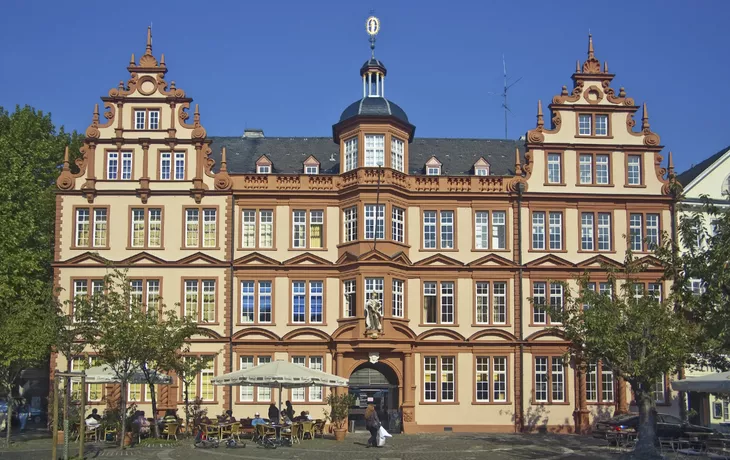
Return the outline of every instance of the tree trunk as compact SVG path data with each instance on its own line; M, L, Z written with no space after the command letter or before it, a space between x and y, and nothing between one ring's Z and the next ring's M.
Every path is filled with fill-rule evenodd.
M123 450L124 446L126 431L126 418L127 402L126 393L127 391L126 386L126 381L122 381L121 384L121 430L120 449Z
M633 452L629 453L628 457L635 459L661 459L663 458L657 449L658 442L656 432L656 412L655 403L651 392L646 390L652 386L648 384L632 385L636 397L636 401L639 409L639 425L638 440Z
M188 434L192 432L190 425L189 414L189 401L188 384L185 382L183 382L184 386L184 403L185 407L186 429L186 433L189 433Z
M12 414L13 406L12 390L10 389L8 392L7 404L6 423L6 447L8 448L10 447L11 437Z
M155 386L154 384L148 384L150 388L151 399L152 409L152 416L154 420L153 425L154 435L156 438L160 438L159 427L157 421L158 418L157 413L157 406Z

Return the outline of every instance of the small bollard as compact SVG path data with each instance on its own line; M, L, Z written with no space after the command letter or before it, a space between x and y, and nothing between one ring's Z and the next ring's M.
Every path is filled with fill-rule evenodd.
M355 433L355 422L354 420L350 420L349 423L349 432L353 433L354 431Z

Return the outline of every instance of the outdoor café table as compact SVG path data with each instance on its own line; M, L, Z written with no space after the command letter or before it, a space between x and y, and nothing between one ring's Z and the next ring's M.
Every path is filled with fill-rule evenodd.
M206 427L206 431L208 435L209 436L214 435L217 439L221 440L221 431L222 425L218 424L204 424L202 425Z

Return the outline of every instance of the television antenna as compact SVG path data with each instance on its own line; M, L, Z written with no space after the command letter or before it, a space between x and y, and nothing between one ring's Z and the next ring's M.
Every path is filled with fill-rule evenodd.
M501 96L503 100L501 106L504 112L504 138L508 140L508 115L512 112L508 104L508 93L510 89L520 81L523 77L520 77L513 81L511 81L508 77L506 66L506 62L504 53L502 57L503 63L503 86L502 93L498 94L493 92L489 92L488 94Z

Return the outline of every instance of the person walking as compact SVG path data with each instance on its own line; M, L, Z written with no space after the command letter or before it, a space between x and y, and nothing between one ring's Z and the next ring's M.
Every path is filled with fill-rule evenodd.
M373 404L368 404L364 416L367 430L371 433L371 437L368 439L368 443L367 447L378 447L378 434L381 424L374 406Z

